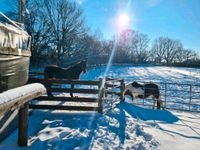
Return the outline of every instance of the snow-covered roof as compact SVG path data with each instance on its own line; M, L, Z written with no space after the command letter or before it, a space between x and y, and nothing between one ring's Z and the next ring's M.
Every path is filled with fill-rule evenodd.
M0 11L0 15L2 15L12 24L4 23L0 22L0 49L1 47L12 48L16 48L24 50L29 50L30 48L30 38L31 38L27 32L16 24L15 22L11 20L3 14Z

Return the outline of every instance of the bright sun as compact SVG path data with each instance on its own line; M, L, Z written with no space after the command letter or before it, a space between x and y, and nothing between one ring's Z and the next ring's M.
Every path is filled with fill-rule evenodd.
M122 13L119 17L119 21L118 19L120 26L127 26L129 23L130 19L128 15L124 13L123 15Z

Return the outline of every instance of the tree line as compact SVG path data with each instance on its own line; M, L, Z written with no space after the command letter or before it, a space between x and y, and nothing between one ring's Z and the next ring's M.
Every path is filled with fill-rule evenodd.
M181 41L167 37L158 37L151 43L147 34L141 33L132 29L128 29L108 40L103 39L99 30L92 34L90 29L86 24L82 9L74 1L58 0L29 0L27 7L29 11L25 16L25 28L32 38L31 53L32 51L31 62L31 66L40 67L50 64L56 64L61 66L65 66L78 60L83 59L87 59L89 64L106 64L113 49L115 49L115 55L114 53L113 63L122 63L145 64L154 64L172 66L177 66L200 67L200 57L193 49L185 49ZM14 9L16 3L13 3L13 0L8 0L8 4ZM7 12L8 15L16 16L14 11L12 12Z

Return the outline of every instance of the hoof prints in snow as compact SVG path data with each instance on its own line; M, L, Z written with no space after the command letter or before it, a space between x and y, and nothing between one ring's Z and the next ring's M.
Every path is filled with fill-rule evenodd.
M103 116L99 119L95 133L96 133L93 139L93 142L91 146L91 149L111 149L109 150L118 149L155 149L157 148L159 144L153 137L153 136L147 133L143 130L142 126L138 124L138 120L134 118L131 117L127 112L122 109L119 108L120 106L105 116Z

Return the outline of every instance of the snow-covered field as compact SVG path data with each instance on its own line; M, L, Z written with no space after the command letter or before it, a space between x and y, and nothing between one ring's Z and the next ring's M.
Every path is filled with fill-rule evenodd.
M40 110L35 110L33 111L29 121L29 145L28 149L64 149L62 150L70 149L94 149L92 150L100 149L104 150L108 149L137 149L142 150L146 149L177 150L196 150L200 145L200 113L196 113L164 110L153 110L149 108L140 107L126 102L120 102L115 99L113 109L109 109L109 102L105 102L104 107L104 114L93 113L89 112L75 112ZM144 66L130 66L115 66L110 68L109 77L125 78L126 82L131 82L132 80L151 81L158 83L162 82L173 83L177 83L200 84L200 69L182 68L175 68L155 66L156 67ZM0 144L0 149L22 149L17 146L17 129L15 132ZM97 79L104 74L105 67L100 67L95 69L92 69L82 76L82 79ZM195 90L200 93L199 89Z
M134 80L140 80L160 82L173 83L191 83L200 84L200 69L189 68L173 67L153 66L141 66L123 65L119 66L115 65L117 66L111 66L110 70L109 68L108 76L119 78L123 78L128 82ZM82 76L82 79L96 79L104 74L105 68L107 66L101 66L91 70Z
M152 66L139 66L123 65L121 66L112 66L109 71L108 76L115 78L124 78L126 83L133 82L134 80L138 81L142 83L150 82L154 82L160 86L161 98L164 102L164 105L168 108L187 110L200 111L200 69L189 68L175 67ZM99 77L104 75L105 67L104 65L103 67L99 67L91 70L83 76L81 77L84 79L98 79ZM141 104L145 103L147 105L152 105L152 99L146 99L144 102L140 100L137 102ZM191 105L190 106L187 104L191 103Z

